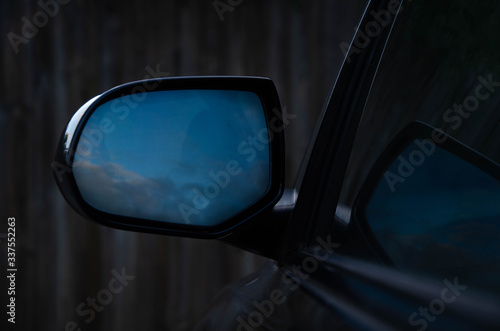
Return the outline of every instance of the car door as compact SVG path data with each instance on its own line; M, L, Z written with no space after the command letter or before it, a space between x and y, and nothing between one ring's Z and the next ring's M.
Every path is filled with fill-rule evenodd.
M410 330L443 329L496 329L500 326L496 271L499 265L498 226L498 163L500 159L500 113L497 108L500 100L500 67L497 60L498 43L493 36L498 29L500 7L493 2L473 1L372 1L365 12L328 105L303 179L293 217L283 272L294 278L298 267L307 276L298 279L304 290L356 329L406 329ZM394 221L378 232L363 216L375 188L383 183L391 165L407 171L393 176L391 198L412 207L412 212L432 206L433 210L425 214L427 226L416 223L404 209L392 210ZM412 181L438 182L417 169L427 168L441 174L438 179L450 176L452 185L435 184L433 191L405 190ZM440 197L450 200L463 193L462 200L454 208L432 195L439 189ZM468 178L476 184L480 177L474 177L476 172L486 179L472 190L465 187ZM442 149L451 154L448 164L433 151ZM443 213L452 210L461 215L445 223ZM476 190L492 186L483 196ZM476 211L469 215L462 206ZM490 214L478 215L485 207ZM466 174L459 164L470 168Z

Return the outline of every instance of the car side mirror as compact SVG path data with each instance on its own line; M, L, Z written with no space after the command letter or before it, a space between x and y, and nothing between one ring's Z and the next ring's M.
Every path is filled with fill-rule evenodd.
M196 237L220 237L277 203L283 193L284 171L284 139L280 104L274 84L269 79L249 77L183 77L139 81L117 87L92 99L78 110L67 125L58 147L53 167L56 180L62 193L71 206L83 216L103 224L123 229Z
M441 132L425 124L416 122L407 127L389 146L376 163L364 184L354 208L355 220L371 246L380 258L400 269L436 277L459 277L462 281L486 290L500 293L497 275L500 271L500 171L500 166L489 159Z

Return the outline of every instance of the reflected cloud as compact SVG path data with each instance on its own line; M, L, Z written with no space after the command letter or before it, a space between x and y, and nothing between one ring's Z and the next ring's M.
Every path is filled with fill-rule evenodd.
M134 172L127 170L121 166L110 162L100 165L93 164L88 161L81 161L80 165L74 169L77 184L83 197L89 204L98 209L113 214L141 218L164 221L168 220L173 221L176 217L173 207L175 206L175 202L172 198L172 191L175 190L175 184L167 178L152 180L144 177Z
M99 165L83 160L74 170L75 179L83 198L93 207L105 212L118 215L167 222L208 226L217 224L229 218L249 206L261 196L267 186L267 164L255 165L254 169L260 167L261 171L254 171L250 173L233 176L227 175L227 185L218 184L207 172L204 180L193 181L189 175L192 171L183 172L180 167L176 177L168 178L158 178L152 179L146 178L117 164L109 162ZM188 218L181 212L187 208L190 212Z

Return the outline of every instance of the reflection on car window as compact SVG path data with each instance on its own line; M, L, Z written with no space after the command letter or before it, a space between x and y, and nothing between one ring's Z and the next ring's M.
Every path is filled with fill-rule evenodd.
M429 156L414 166L408 161L422 146L422 141L415 140L395 159L381 178L361 217L365 218L380 254L384 254L398 269L423 273L431 276L445 278L451 274L472 286L500 293L500 284L497 280L500 270L500 181L478 167L473 165L439 146L434 146ZM395 180L403 170L408 174L400 181Z
M458 0L436 1L425 0L404 2L402 11L398 17L374 81L358 130L343 186L340 202L351 208L361 186L375 161L399 131L413 121L421 121L439 129L494 161L500 164L500 63L498 59L499 39L493 37L496 31L500 31L500 3L491 1L472 1ZM480 240L487 232L475 233L475 240ZM461 263L464 268L473 266ZM449 277L457 276L452 273Z
M495 161L500 163L500 64L498 60L499 38L491 38L495 31L500 31L500 6L497 2L450 0L446 1L408 1L397 20L372 88L360 125L351 157L341 199L344 204L351 206L360 186L377 157L396 134L414 120L420 120L440 129Z

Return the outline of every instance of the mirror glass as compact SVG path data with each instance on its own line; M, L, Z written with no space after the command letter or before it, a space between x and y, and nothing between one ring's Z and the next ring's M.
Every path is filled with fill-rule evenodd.
M123 96L100 105L89 117L77 145L73 166L74 178L84 200L96 209L112 214L165 222L203 226L214 226L226 220L250 206L267 192L270 181L270 153L266 119L260 98L254 92L231 90L171 90L149 92Z
M462 283L500 292L500 283L497 278L500 271L500 183L496 178L428 140L415 140L397 157L384 174L365 210L366 219L377 242L397 268L423 273L445 278L458 277Z

